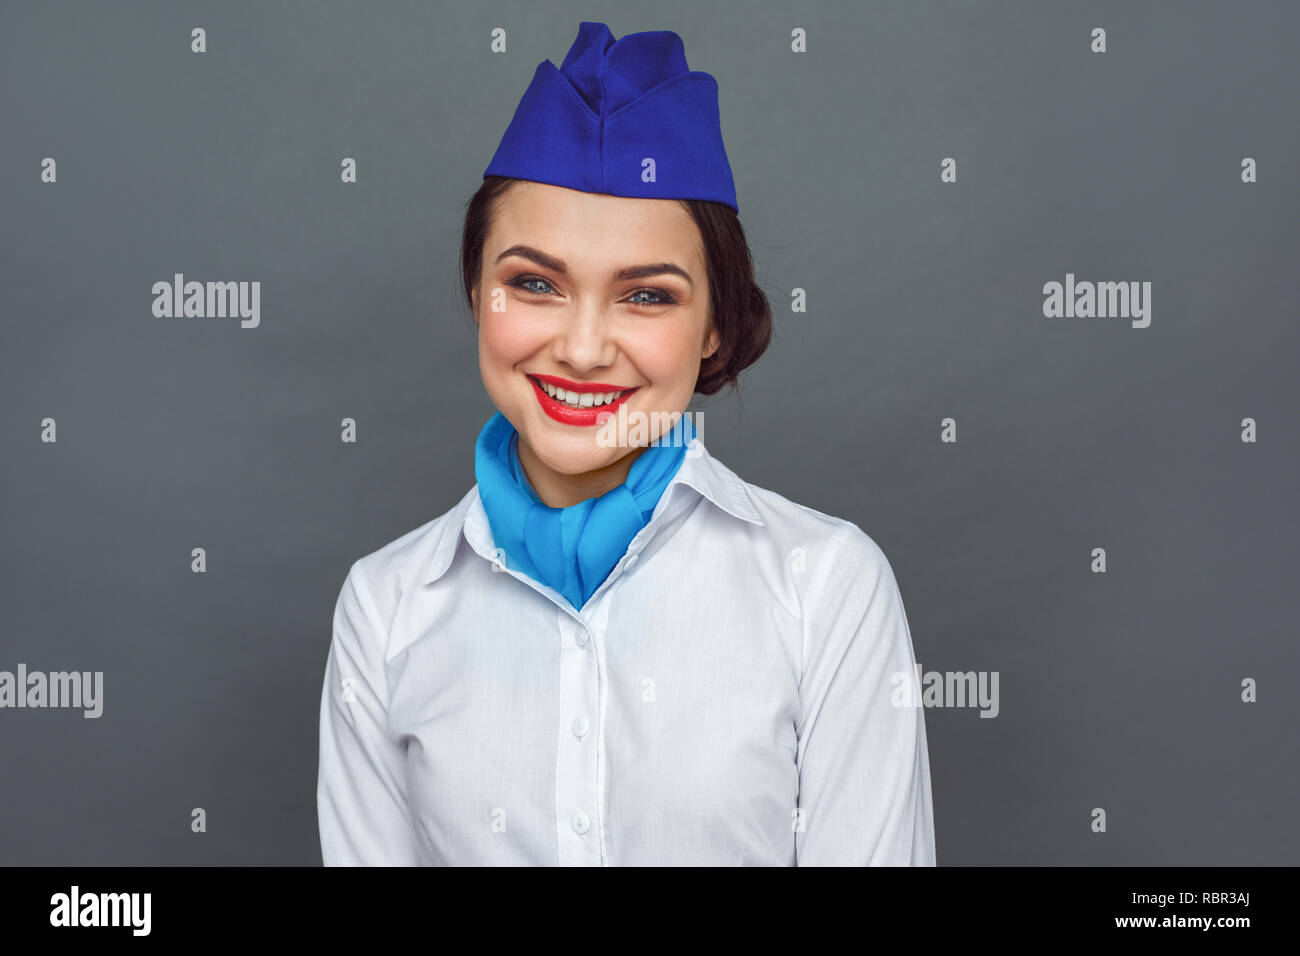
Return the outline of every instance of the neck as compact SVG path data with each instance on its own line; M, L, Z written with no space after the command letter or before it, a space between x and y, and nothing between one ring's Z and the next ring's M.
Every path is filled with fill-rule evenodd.
M543 503L554 508L565 508L589 499L599 497L622 484L626 481L632 465L639 455L646 451L645 447L635 447L613 463L592 471L574 475L557 472L541 461L520 436L517 447L520 462L529 482Z

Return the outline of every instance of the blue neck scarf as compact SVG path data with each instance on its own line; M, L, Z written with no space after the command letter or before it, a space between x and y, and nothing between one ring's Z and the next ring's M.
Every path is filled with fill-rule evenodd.
M632 538L647 524L661 496L683 461L687 444L696 434L687 415L683 415L675 426L646 448L633 463L625 482L603 495L560 509L542 503L528 481L517 454L518 432L499 411L485 425L476 442L475 467L479 495L497 548L505 552L504 564L561 593L578 610L584 605L624 555Z

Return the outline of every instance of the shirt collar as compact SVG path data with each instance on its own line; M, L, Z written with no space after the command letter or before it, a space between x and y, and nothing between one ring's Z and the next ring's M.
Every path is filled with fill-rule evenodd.
M760 526L765 525L755 507L745 482L719 461L709 454L699 437L692 439L681 465L665 490L652 522L664 511L679 485L689 487L720 509L736 518ZM441 577L450 565L471 517L483 518L476 525L486 528L486 516L483 512L476 484L449 513L433 546L432 555L427 559L422 583L429 584Z

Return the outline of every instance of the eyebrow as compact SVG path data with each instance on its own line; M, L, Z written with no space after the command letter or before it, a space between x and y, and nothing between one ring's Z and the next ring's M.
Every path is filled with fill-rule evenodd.
M693 290L693 279L682 267L670 262L662 262L633 266L628 266L616 271L613 277L617 281L641 279L666 274L676 275L686 280ZM557 273L568 275L566 264L561 260L547 254L533 247L525 245L514 245L501 253L496 259L497 263L510 256L519 256Z

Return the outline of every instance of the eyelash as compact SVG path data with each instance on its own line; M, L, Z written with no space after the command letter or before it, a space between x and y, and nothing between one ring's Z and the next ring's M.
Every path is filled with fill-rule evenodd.
M634 302L633 305L650 306L667 305L676 304L676 300L672 295L661 289L643 288L635 291L630 295L634 296L646 293L659 297L660 301L656 302ZM537 291L527 287L531 283L542 283L552 288L551 284L546 280L536 276L523 275L508 281L507 284L538 295L547 295L551 293Z

